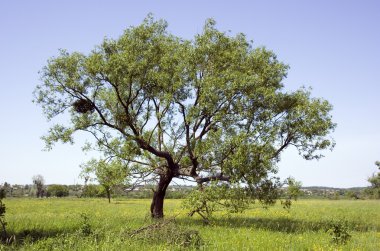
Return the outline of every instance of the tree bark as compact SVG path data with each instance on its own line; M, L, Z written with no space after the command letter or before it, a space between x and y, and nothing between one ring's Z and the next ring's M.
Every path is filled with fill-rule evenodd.
M106 189L106 191L109 204L110 202L111 204L111 193L109 188Z
M151 217L154 218L162 218L164 217L163 210L164 200L167 188L169 185L174 175L168 174L165 175L161 175L155 191L154 192L150 210L151 210Z

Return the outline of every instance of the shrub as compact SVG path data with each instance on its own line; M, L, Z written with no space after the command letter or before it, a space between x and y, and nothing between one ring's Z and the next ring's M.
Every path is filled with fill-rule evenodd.
M92 228L90 222L90 218L87 214L83 213L81 214L80 215L81 220L80 223L79 231L82 235L86 236L90 236L88 235L92 234Z
M85 186L82 193L82 197L106 197L106 195L105 191L100 185L90 184Z
M178 225L172 220L168 221L161 221L157 223L144 227L134 231L130 235L131 237L139 240L139 241L152 243L159 244L174 245L178 247L189 247L198 248L204 243L198 231L190 229Z
M48 197L52 196L59 197L65 197L69 195L69 188L65 185L49 185L47 189L47 195Z
M338 244L346 244L351 237L351 236L348 231L348 225L346 221L340 220L339 221L331 223L330 227L327 232L329 233L332 239L331 240L333 243Z
M4 198L5 198L6 191L5 190L3 187L0 187L0 217L1 235L1 240L5 241L7 237L6 228L6 223L4 218L5 216L6 209L5 205L2 200Z
M240 213L247 209L251 201L249 196L247 196L247 192L244 188L227 186L223 184L212 183L208 186L205 186L202 190L198 189L194 189L186 198L183 202L182 207L189 211L189 216L193 216L195 213L201 216L207 225L210 221L214 212L219 211L225 211L228 213Z

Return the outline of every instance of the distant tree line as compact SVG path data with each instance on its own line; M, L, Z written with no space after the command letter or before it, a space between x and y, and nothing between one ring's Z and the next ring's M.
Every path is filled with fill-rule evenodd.
M82 185L78 184L74 185L68 185L54 184L44 185L40 191L38 190L36 186L31 184L23 185L14 184L14 186L6 182L0 187L4 190L5 197L36 197L40 198L59 197L97 198L107 198L107 192L103 186L99 184L92 184ZM132 189L130 187L119 185L112 190L112 196L115 197L140 198L151 198L153 192L152 189L153 185L139 186ZM168 198L184 198L192 188L187 186L173 186L168 192Z
M300 198L339 199L379 199L379 193L380 189L369 186L370 187L346 188L314 187L302 187L301 189ZM52 184L43 186L43 197L62 197L103 198L107 198L107 194L103 186L98 184L92 184L82 185L78 184L74 185L68 185ZM140 198L151 198L153 185L145 185L143 186L139 186L132 189L126 186L116 186L113 190L112 195L113 197ZM6 182L1 186L4 191L6 197L37 197L38 191L36 187L30 184L24 185L12 185ZM194 187L190 186L172 186L168 191L167 198L178 199L185 198L186 196ZM280 193L280 198L285 197L285 193L282 197Z
M82 166L82 171L81 176L87 178L85 184L67 185L55 184L45 185L45 181L42 175L36 175L32 177L33 184L21 185L16 184L12 185L6 182L0 185L1 192L3 198L8 197L65 197L69 196L74 197L102 197L110 199L111 195L115 197L138 198L151 198L154 188L153 184L140 185L131 188L128 184L121 180L117 182L109 181L102 177L99 173L104 174L108 174L103 166L93 165ZM377 172L367 179L371 186L365 187L349 188L313 187L301 187L299 193L298 197L303 198L323 198L336 200L339 199L380 199L380 172ZM173 186L168 189L167 198L179 199L184 198L195 188L191 186ZM97 174L97 180L101 184L86 184L92 171ZM279 197L285 199L289 196L284 189L280 191ZM375 164L380 171L380 161L376 161ZM113 167L118 173L123 171Z

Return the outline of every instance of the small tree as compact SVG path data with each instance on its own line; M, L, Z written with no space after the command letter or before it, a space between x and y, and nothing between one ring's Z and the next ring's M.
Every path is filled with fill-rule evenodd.
M32 177L33 184L36 186L36 191L37 189L36 196L38 198L43 197L44 193L44 189L45 181L42 175L36 175Z
M4 182L3 187L4 190L7 197L12 197L13 190L12 185L6 182Z
M369 193L370 194L372 198L380 199L380 172L376 173L378 174L373 174L368 180L371 184L371 186L367 189L367 193ZM376 161L375 164L378 168L380 171L380 161Z
M104 189L106 193L109 203L111 202L111 194L113 193L113 189L117 186L122 185L126 185L128 181L127 176L128 178L128 170L126 166L122 162L117 159L108 162L104 160L97 160L93 159L81 166L82 168L81 177L89 177L92 172L95 176L95 179Z
M283 199L285 200L281 200L281 204L283 205L283 208L289 210L291 206L292 202L292 200L297 200L298 198L302 193L301 189L302 185L303 184L299 181L296 181L294 178L290 177L284 182L286 186L286 187L283 191Z

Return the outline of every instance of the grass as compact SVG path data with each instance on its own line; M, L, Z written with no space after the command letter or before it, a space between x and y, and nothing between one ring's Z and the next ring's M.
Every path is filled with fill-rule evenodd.
M295 202L292 208L289 212L285 210L279 204L266 210L256 205L242 214L228 215L221 213L216 214L211 225L204 225L201 219L197 217L188 217L182 209L180 200L165 200L165 212L167 218L177 215L175 226L170 226L152 240L149 231L138 237L129 237L132 231L146 225L152 224L148 212L150 201L141 199L135 200L115 200L110 204L104 199L79 199L75 198L61 199L5 199L7 210L6 217L8 233L14 236L13 244L0 245L0 250L174 250L195 249L197 246L184 246L179 242L168 239L168 235L189 229L197 231L202 239L202 245L197 247L203 250L380 250L380 201L322 200L303 200ZM333 222L345 221L352 239L345 244L334 244L331 237L327 231ZM89 228L90 232L82 231Z

